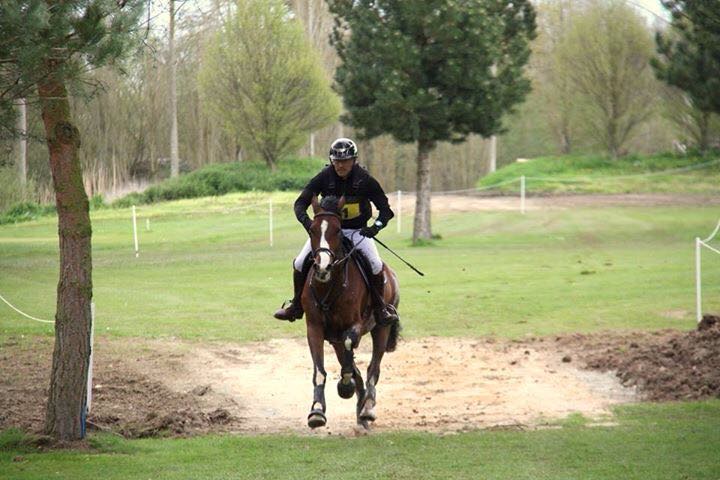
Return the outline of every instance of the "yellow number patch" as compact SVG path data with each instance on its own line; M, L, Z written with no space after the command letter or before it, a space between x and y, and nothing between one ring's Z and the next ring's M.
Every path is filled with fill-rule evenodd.
M342 210L342 219L345 220L353 219L360 216L360 203L346 203Z

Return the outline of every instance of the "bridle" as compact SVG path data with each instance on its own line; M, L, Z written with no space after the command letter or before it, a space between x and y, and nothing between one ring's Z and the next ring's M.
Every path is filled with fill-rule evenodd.
M344 264L344 269L343 280L340 289L335 282L331 283L324 295L319 295L314 283L311 278L310 285L310 290L315 304L323 313L325 323L329 322L329 312L337 298L348 285L348 265L347 261L352 255L358 247L365 239L364 237L354 245L342 258L338 259L334 251L325 247L320 247L312 251L313 261L313 269L318 270L317 256L321 253L327 253L332 258L327 270L332 270ZM315 214L315 217L329 216L341 220L341 216L333 212L324 211Z
M365 239L364 237L354 245L352 249L340 259L337 259L335 252L328 248L320 247L312 251L314 265L318 266L315 260L320 253L326 253L330 255L331 259L328 269L330 270L342 264L348 260L358 247ZM313 216L318 217L325 216L334 217L341 221L342 221L342 217L334 212L324 211L316 214Z

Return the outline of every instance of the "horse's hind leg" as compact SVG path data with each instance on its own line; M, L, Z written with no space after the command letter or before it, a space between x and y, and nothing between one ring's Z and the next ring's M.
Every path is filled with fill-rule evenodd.
M326 406L324 391L327 376L324 367L324 350L323 345L324 339L324 335L322 327L308 321L307 326L307 337L313 363L314 367L313 378L314 393L313 394L313 402L310 413L308 417L308 426L314 429L325 425L327 421L325 416Z
M369 422L375 421L376 417L375 411L376 399L376 386L379 380L380 372L380 365L386 349L389 337L390 327L383 327L377 326L372 330L373 346L372 358L368 367L367 376L366 391L358 417L358 421L365 425Z

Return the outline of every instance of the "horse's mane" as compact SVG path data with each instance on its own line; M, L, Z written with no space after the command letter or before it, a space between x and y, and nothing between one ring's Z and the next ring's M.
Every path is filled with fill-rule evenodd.
M321 199L320 205L321 209L325 211L334 213L339 214L338 204L340 199L338 197L330 195L331 196L326 196Z

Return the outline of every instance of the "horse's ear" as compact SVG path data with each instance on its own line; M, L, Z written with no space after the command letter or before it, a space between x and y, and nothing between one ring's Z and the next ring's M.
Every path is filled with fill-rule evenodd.
M313 195L311 202L312 207L313 209L313 213L316 214L320 211L320 205L319 207L318 199L317 195Z
M346 202L346 199L344 195L339 199L337 206L337 208L338 212L341 212Z

